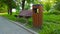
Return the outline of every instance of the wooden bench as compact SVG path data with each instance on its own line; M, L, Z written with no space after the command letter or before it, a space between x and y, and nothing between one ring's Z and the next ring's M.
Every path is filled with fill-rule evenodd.
M20 15L15 15L15 17L17 17L22 18L20 17L30 18L32 15L32 10L23 10L18 14Z
M26 21L26 25L28 22L28 17L29 19L32 15L32 10L23 10L18 14L20 15L15 15L15 17L22 18L23 17Z

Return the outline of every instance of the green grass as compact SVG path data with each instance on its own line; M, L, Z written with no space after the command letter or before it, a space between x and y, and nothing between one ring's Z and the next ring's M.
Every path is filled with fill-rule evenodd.
M41 34L60 34L60 15L56 15L52 14L44 13L43 18L43 22L42 29L38 30L38 33ZM13 16L15 15L10 15L4 14L6 15L2 15L5 17L11 20L17 21L16 20L20 22L25 23L25 20L21 18L17 19L17 18ZM32 27L32 18L29 18L28 20L29 22L27 27L29 28Z
M0 13L0 16L2 16L8 19L19 22L23 23L27 23L26 22L23 18L16 18L14 15L18 15L15 13L13 13L13 15L9 15L6 13Z
M53 15L44 15L43 20L43 22L42 29L38 31L39 33L40 34L60 34L60 15L56 15L52 14Z
M56 15L52 14L53 15L44 15L44 19L43 17L44 21L48 22L52 22L58 24L60 24L60 15Z

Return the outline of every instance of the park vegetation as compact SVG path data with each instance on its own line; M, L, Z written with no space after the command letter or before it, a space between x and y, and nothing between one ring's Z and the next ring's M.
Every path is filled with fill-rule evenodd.
M31 7L30 5L33 4L31 5L36 4L42 4L43 6L43 24L41 29L40 29L36 31L40 34L60 34L60 0L40 0L42 1L38 0L0 0L0 13L4 13L6 14L0 16L3 16L11 20L21 22L23 24L25 24L26 21L22 18L17 18L13 15L18 15L19 14L21 10L29 10ZM26 27L28 28L32 28L33 27L32 24L33 24L32 21L32 17L28 19L28 23ZM13 8L16 9L16 12L13 12L12 10ZM21 8L22 8L23 9L21 9Z

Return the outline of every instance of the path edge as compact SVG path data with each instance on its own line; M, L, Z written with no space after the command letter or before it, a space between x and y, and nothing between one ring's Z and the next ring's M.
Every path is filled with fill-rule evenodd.
M32 30L27 28L18 22L17 22L10 20L8 21L10 21L22 28L32 33L33 34L38 34L38 33Z

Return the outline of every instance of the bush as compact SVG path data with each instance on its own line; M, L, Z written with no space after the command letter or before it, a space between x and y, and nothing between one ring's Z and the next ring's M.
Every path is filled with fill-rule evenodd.
M60 13L60 11L54 10L49 13L52 14L59 15Z
M26 20L22 18L17 18L17 21L22 23L26 23Z
M50 33L53 34L60 34L60 29L58 29L52 32Z
M33 22L32 18L29 18L28 24L31 25L32 25L32 21Z
M56 6L55 4L54 9L58 10L59 12L60 10L60 2L56 2Z

